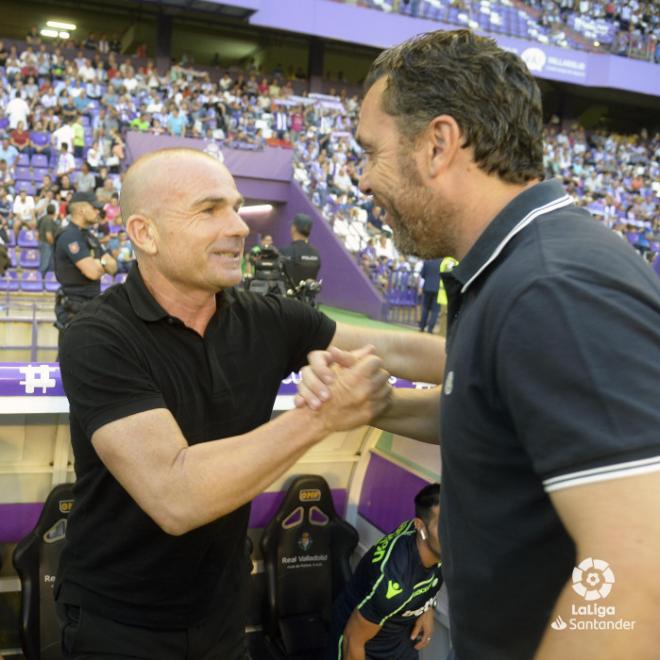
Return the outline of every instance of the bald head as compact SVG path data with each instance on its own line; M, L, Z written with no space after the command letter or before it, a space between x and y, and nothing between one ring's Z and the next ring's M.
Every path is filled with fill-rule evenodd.
M163 211L184 198L196 178L199 167L214 167L220 170L233 185L233 178L226 167L215 158L199 150L184 148L170 148L147 153L136 160L127 171L122 185L120 201L121 215L126 219L137 214L146 216L157 223Z

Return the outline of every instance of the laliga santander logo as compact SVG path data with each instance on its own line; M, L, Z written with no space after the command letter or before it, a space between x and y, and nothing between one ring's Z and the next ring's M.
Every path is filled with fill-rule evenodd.
M547 60L545 53L539 48L532 47L526 49L522 52L520 57L525 63L530 71L542 71L544 68Z
M589 557L583 560L578 566L573 569L572 578L573 583L572 587L574 591L588 601L595 601L608 596L615 581L615 577L608 563L602 560Z

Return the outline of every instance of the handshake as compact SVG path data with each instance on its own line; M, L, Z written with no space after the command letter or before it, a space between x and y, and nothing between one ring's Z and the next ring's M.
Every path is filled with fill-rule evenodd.
M300 408L309 408L320 416L328 433L349 430L369 423L384 413L390 404L392 396L392 389L389 383L390 374L384 369L382 359L375 355L373 346L368 345L353 351L345 351L335 347L322 351L314 351L308 355L309 364L300 371L302 377L295 400L295 407Z

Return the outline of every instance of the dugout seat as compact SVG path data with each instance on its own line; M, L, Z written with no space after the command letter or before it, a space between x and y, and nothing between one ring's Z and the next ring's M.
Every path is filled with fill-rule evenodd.
M61 660L63 657L60 650L60 636L53 595L54 578L65 538L69 512L73 504L73 491L71 483L57 485L47 497L44 507L34 530L18 543L13 554L13 563L21 582L21 598L20 631L22 647L26 660Z
M274 518L265 529L261 543L267 582L267 616L265 628L272 642L282 650L290 660L315 660L323 656L333 603L351 574L349 560L358 542L358 532L336 514L329 486L323 477L315 475L304 475L294 480Z

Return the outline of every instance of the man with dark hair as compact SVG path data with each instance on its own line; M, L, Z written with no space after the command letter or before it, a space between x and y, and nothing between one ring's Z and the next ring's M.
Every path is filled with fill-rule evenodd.
M56 218L57 214L57 204L52 202L47 205L45 214L37 220L37 225L40 255L40 261L39 270L43 276L48 271L53 270L53 248L57 226Z
M361 660L367 657L371 660L417 660L419 651L428 645L431 639L434 621L433 610L442 581L438 530L440 485L436 483L425 486L415 497L415 518L404 522L394 531L380 540L365 553L350 580L334 606L332 624L326 656L327 660Z
M100 293L100 279L106 273L113 275L118 271L115 259L106 252L91 229L98 221L99 204L91 192L75 192L69 203L71 219L69 224L55 236L54 253L55 276L62 287L57 291L55 307L56 325L60 331L66 328L76 314L80 312L86 304Z
M556 180L542 182L542 112L539 88L520 57L467 30L427 33L383 52L371 66L356 137L367 155L359 188L384 207L399 250L426 258L454 256L461 264L442 276L448 298L447 360L442 395L433 390L426 396L395 393L408 398L409 414L400 420L400 434L442 443L442 519L443 574L448 588L454 658L461 660L551 660L562 657L605 660L656 657L659 644L660 581L647 579L656 572L660 546L660 517L656 511L660 487L660 281L626 243L575 205ZM331 361L350 364L349 357L325 352L311 356L298 403L321 396ZM604 632L574 613L603 598L623 623ZM429 419L442 400L442 425L434 429Z
M293 285L297 285L302 281L309 279L316 280L321 266L321 259L317 250L308 243L312 227L312 220L307 214L299 213L294 218L290 229L292 241L290 245L281 249L280 253L284 258L284 268Z

